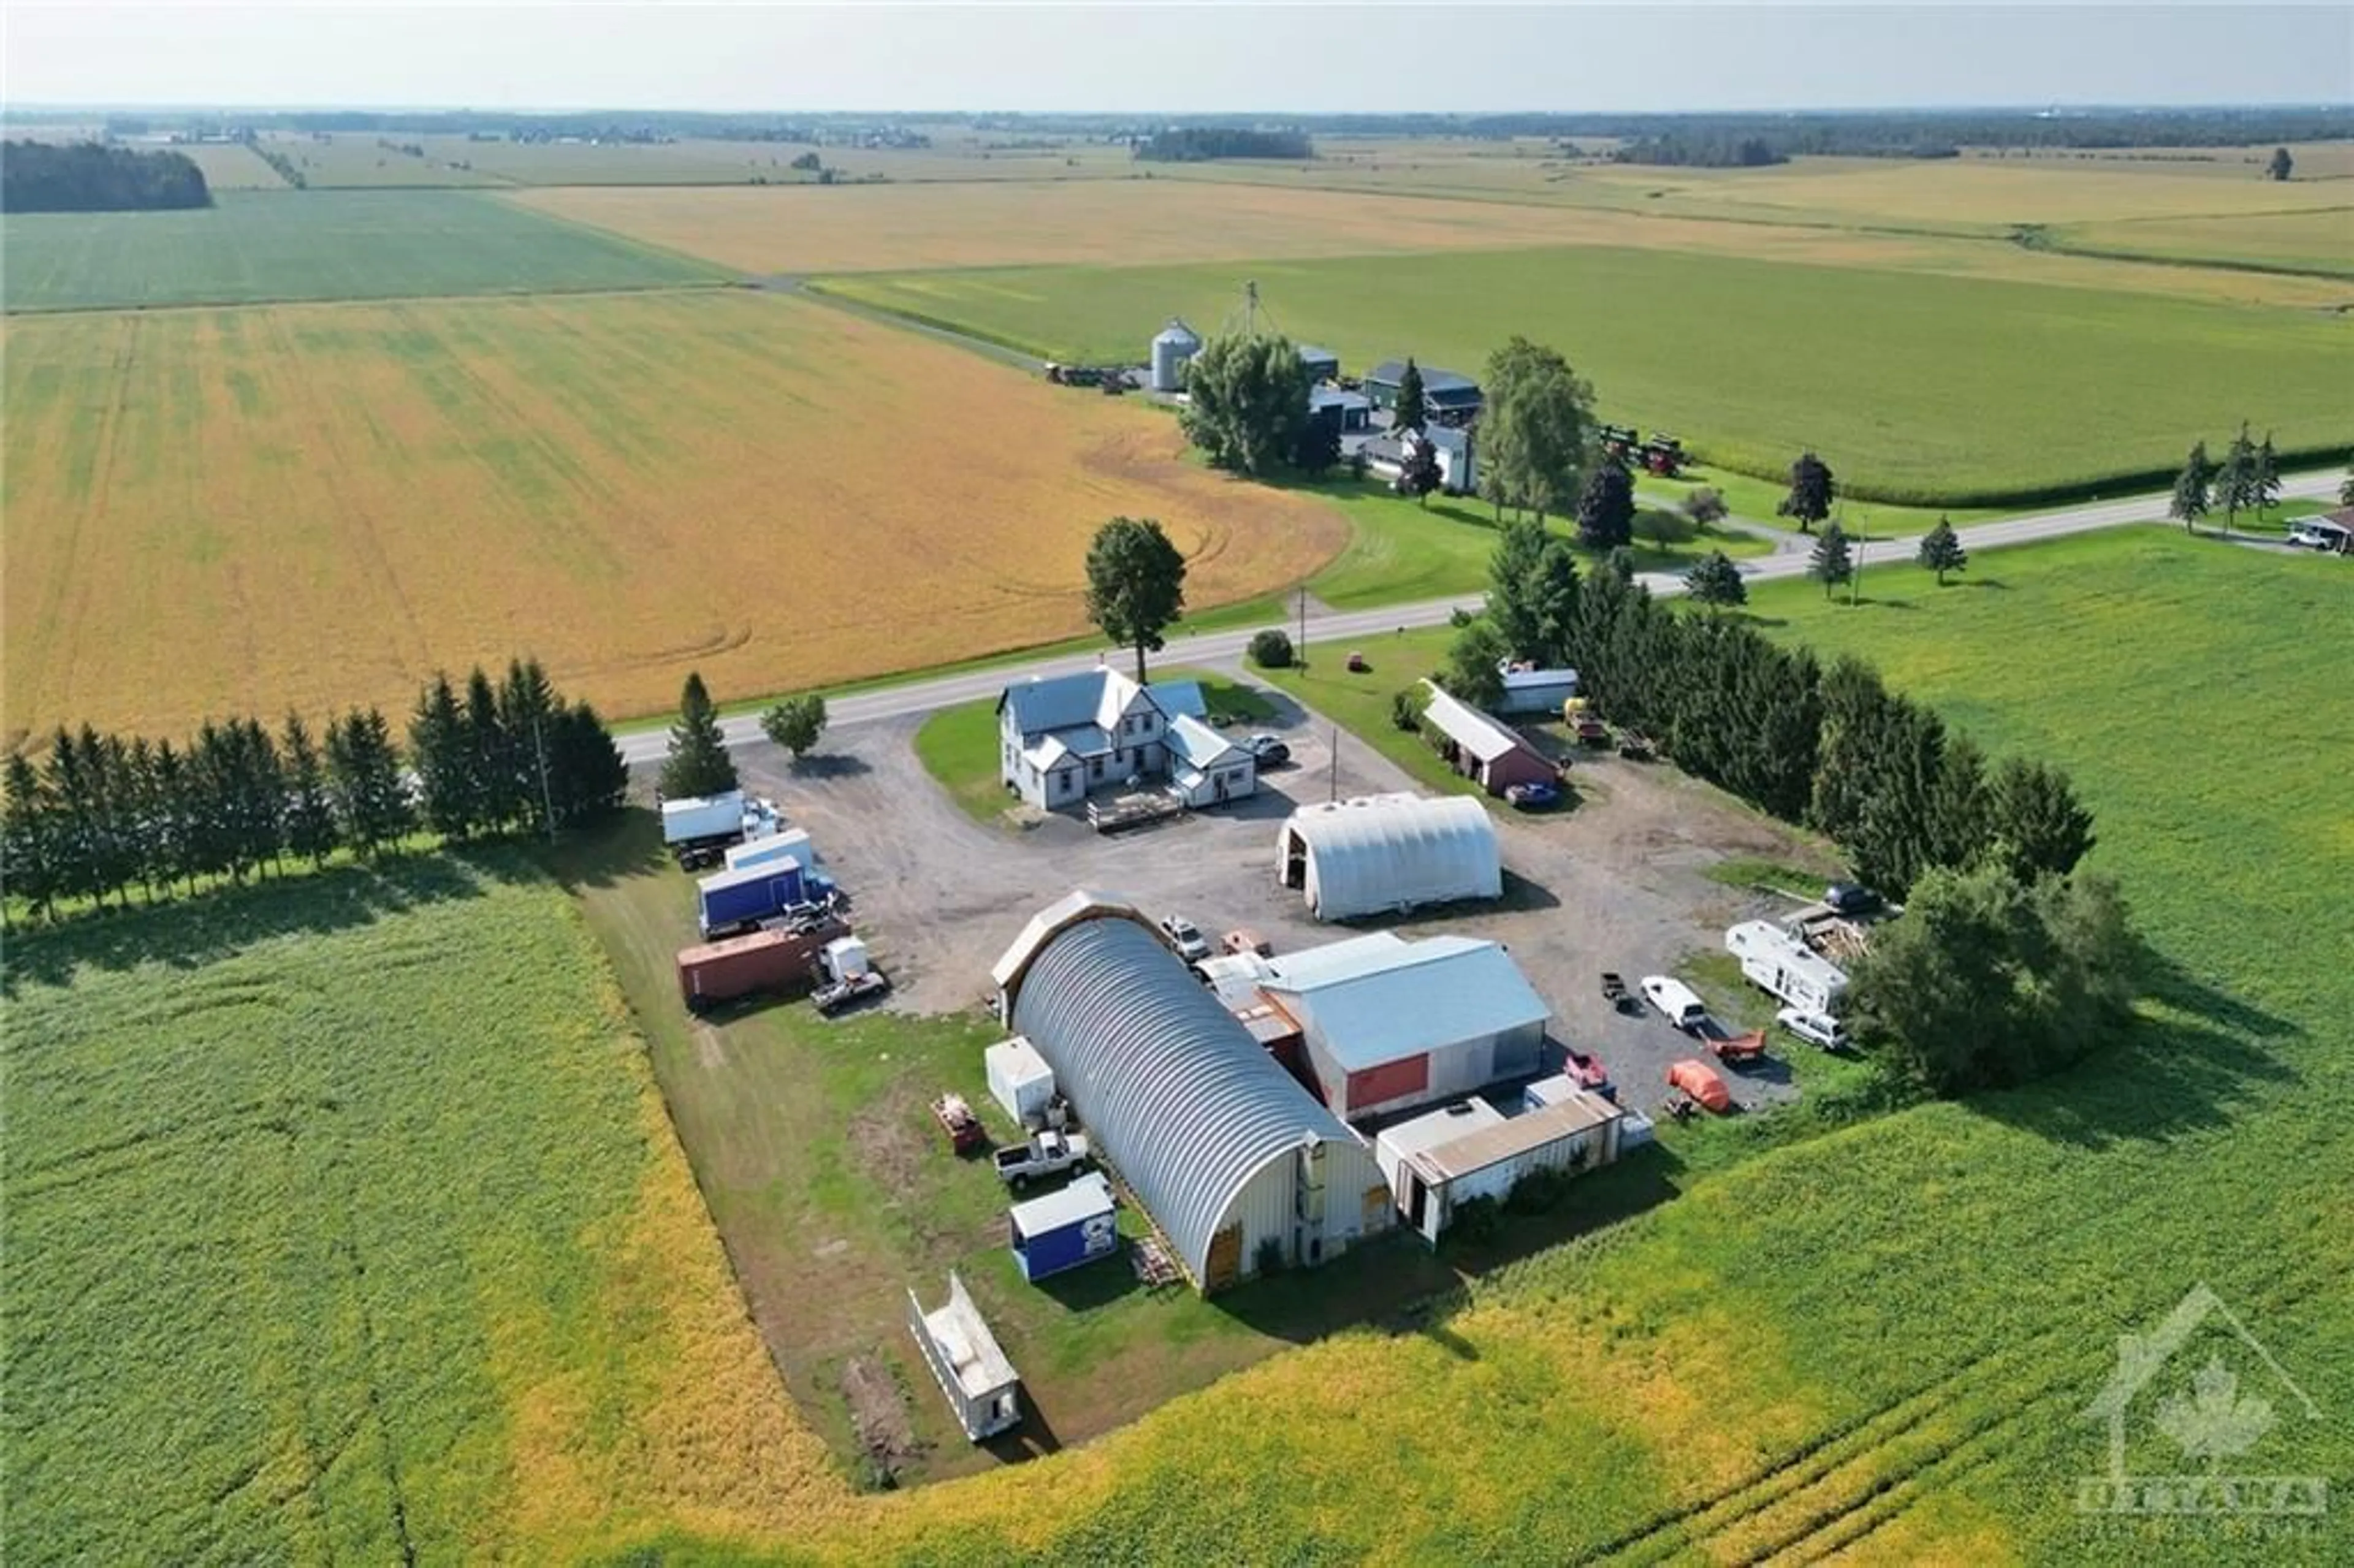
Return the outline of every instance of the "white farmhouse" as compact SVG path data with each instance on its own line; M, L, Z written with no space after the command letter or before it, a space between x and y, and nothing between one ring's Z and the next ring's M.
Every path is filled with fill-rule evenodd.
M1099 789L1122 788L1131 779L1174 782L1191 806L1215 804L1254 793L1257 768L1250 754L1226 741L1205 724L1203 693L1193 682L1143 686L1118 670L1103 667L1075 675L1024 680L1005 686L999 700L1002 783L1027 804L1048 810L1076 805Z

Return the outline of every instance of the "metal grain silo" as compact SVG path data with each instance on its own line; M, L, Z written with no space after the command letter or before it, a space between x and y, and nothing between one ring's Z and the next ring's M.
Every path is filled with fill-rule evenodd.
M1153 391L1167 393L1182 390L1185 365L1203 346L1201 338L1180 319L1172 318L1166 327L1151 340L1150 360L1150 385Z

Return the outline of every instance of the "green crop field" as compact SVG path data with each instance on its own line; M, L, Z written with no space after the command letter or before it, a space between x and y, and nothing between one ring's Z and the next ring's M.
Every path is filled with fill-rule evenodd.
M2177 217L2065 226L2052 234L2054 248L2174 261L2283 269L2354 278L2354 206L2325 209L2225 217Z
M1174 313L1211 328L1234 312L1247 275L1285 333L1334 348L1352 371L1398 355L1477 375L1488 354L1515 332L1558 347L1596 384L1604 418L1678 431L1704 460L1755 473L1780 474L1801 446L1814 445L1856 495L1901 502L1986 505L2171 471L2192 438L2217 439L2243 418L2274 429L2285 450L2336 451L2343 446L2354 318L1986 280L1598 248L1168 267L1022 269L833 279L823 287L852 299L1063 359L1140 355L1154 326Z
M775 1375L750 1334L609 970L567 894L518 861L496 855L473 863L444 856L344 871L10 940L7 972L5 1328L7 1398L0 1436L11 1563L566 1560L655 1520L729 1531L772 1523L795 1489L833 1481L820 1452L787 1424Z
M699 263L624 239L545 217L497 200L453 192L218 192L214 208L179 212L13 215L0 233L5 309L11 313L139 306L618 290L716 282L722 274Z

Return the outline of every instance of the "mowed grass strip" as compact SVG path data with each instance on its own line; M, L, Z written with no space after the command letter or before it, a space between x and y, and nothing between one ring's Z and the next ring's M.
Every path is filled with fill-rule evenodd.
M567 894L516 857L438 857L328 874L11 939L5 1058L11 1130L0 1158L10 1258L1 1286L9 1395L0 1427L11 1562L572 1560L665 1525L733 1536L808 1524L847 1496L820 1446L791 1420L775 1373L750 1329L609 969Z
M2216 437L2247 417L2291 450L2337 449L2343 440L2354 318L1999 281L1602 248L1252 263L1262 298L1287 334L1335 349L1352 371L1396 355L1477 375L1489 353L1517 333L1558 347L1596 387L1604 418L1677 431L1706 461L1777 474L1805 445L1822 452L1853 494L1896 502L1988 505L2171 468L2193 438ZM1235 297L1234 266L1034 269L827 280L831 292L1058 358L1137 357L1168 315L1219 322Z
M723 274L684 257L460 192L224 191L212 208L173 212L12 215L0 236L5 309L11 313L174 305L620 290L713 283Z
M1087 630L1082 588L1087 541L1111 514L1157 516L1189 558L1188 604L1202 613L1304 579L1342 548L1349 524L1322 503L1231 480L1184 461L1175 421L1147 408L1059 388L919 336L801 301L703 290L655 295L27 318L6 326L6 712L19 733L81 720L167 735L210 715L379 703L404 715L430 672L535 652L556 679L616 718L666 710L691 668L724 697L790 691L1060 641Z

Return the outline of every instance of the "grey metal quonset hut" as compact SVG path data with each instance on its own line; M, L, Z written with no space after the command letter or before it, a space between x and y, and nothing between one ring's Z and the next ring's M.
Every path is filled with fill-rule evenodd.
M1424 905L1501 896L1500 858L1494 826L1485 808L1476 800L1459 796L1434 799L1398 793L1311 805L1294 811L1280 830L1278 875L1284 885L1302 890L1312 913L1324 921L1402 911Z
M1372 1151L1281 1068L1205 987L1132 904L1109 895L1076 891L1035 916L993 969L1002 1016L1046 1058L1092 1139L1165 1235L1198 1287L1208 1293L1257 1273L1267 1260L1313 1266L1393 1223L1388 1190Z

